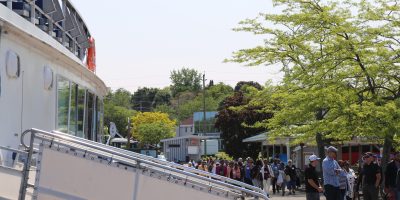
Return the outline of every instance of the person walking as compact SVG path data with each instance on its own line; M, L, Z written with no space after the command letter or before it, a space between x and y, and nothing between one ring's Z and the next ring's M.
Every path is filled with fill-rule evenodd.
M279 159L274 159L273 164L271 165L273 177L272 177L271 181L273 192L273 194L275 194L277 190L278 194L279 192L279 187L277 183L277 180L279 176Z
M254 186L262 189L262 175L261 170L262 166L262 162L261 160L257 160L255 165L251 170L251 174L252 182Z
M253 185L251 174L252 168L254 167L253 165L253 161L250 157L250 159L248 159L246 165L244 169L244 182L250 185Z
M235 161L232 171L232 177L230 178L234 179L238 181L242 181L241 176L242 178L241 172L241 168L240 168L238 163L236 162Z
M271 182L272 177L273 179L273 174L272 169L267 159L264 159L263 162L264 165L263 166L261 169L262 176L263 182L263 188L264 190L267 194L268 197L269 195L270 188Z
M285 196L285 188L287 184L287 182L286 178L285 178L287 174L285 172L285 166L283 162L280 162L279 166L278 170L279 168L279 175L277 183L277 185L281 188L282 192L282 196Z
M288 177L286 181L287 181L287 186L289 191L289 195L291 194L295 194L296 180L297 175L296 174L296 167L293 165L292 160L288 160L288 164L285 168L285 174L289 176L285 176Z
M324 192L323 191L323 190L319 183L318 179L318 175L316 170L316 166L318 165L320 158L319 158L315 155L311 155L309 158L310 163L308 167L306 168L305 173L306 196L306 200L320 200L320 193Z
M346 200L352 200L354 197L354 189L356 180L356 176L354 170L350 168L350 164L347 160L344 165L344 170L346 174L347 178L348 185L348 189L346 193Z
M364 200L378 200L379 188L381 177L381 172L379 166L375 163L373 162L374 158L373 159L373 154L369 152L366 152L363 158L364 160L364 165L361 174L362 188Z
M341 168L342 171L341 172L339 175L339 191L340 191L339 195L339 199L341 200L345 200L345 197L348 190L348 187L347 174L344 169L345 162L343 160L339 160L338 163Z
M327 148L327 155L325 159L323 160L322 167L324 184L325 194L327 200L339 200L339 181L340 167L336 160L337 152L338 151L335 147L331 146Z
M387 166L385 174L385 192L387 195L387 199L390 200L400 200L400 152L395 155L395 156L393 160Z

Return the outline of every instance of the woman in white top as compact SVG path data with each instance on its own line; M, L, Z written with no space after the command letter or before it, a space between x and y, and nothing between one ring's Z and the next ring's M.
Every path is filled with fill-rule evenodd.
M263 183L263 188L264 190L267 194L269 197L269 193L271 182L272 177L274 177L274 174L270 165L267 159L264 159L263 162L263 166L260 171L262 175Z
M350 165L348 161L347 160L344 164L344 170L347 176L348 188L346 195L346 199L349 200L353 199L354 197L354 190L355 180L356 176L354 170L350 168Z

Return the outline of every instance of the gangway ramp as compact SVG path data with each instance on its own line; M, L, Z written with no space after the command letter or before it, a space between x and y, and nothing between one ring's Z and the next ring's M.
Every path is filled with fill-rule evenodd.
M48 132L35 129L31 129L24 132L21 137L21 142L28 152L28 160L36 160L36 166L33 195L33 199L118 199L151 200L166 199L181 200L190 198L194 200L215 199L267 199L266 195L261 189L217 175L135 153L66 134L55 132ZM26 162L26 167L21 187L21 197L25 197L24 192L30 187L27 183L31 167L30 162ZM33 146L37 146L37 153L34 154ZM24 144L29 139L30 145Z

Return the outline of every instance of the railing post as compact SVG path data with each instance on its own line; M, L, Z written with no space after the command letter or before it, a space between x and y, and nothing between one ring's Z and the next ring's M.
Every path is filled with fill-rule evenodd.
M23 140L23 136L28 132L31 132L30 143L30 145L28 149L28 154L24 164L22 175L21 183L20 187L19 196L19 200L25 200L26 196L26 192L28 185L29 174L30 170L32 157L33 153L33 145L35 136L35 132L32 131L34 130L26 130L21 136L21 140Z
M12 9L12 0L7 0L7 7L10 9Z
M36 10L35 7L35 1L29 1L30 7L30 19L31 23L35 24L36 13L35 10Z
M65 48L66 36L66 30L65 32L66 27L65 23L67 19L67 0L62 0L62 11L64 16L65 16L63 20L62 27L62 44Z

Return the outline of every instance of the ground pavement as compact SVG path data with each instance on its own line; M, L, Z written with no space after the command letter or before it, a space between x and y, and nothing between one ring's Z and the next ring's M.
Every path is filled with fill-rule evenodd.
M273 195L272 193L270 196L271 198L269 199L274 200L304 200L306 199L306 195L305 192L298 191L297 190L295 195L289 195L281 196L281 194L278 195L278 194ZM321 197L320 200L326 200L325 195L324 197L321 193Z

